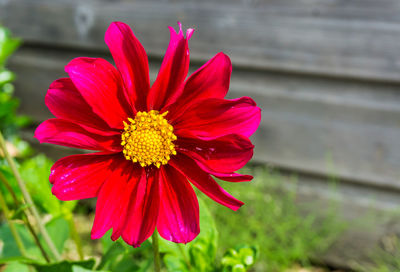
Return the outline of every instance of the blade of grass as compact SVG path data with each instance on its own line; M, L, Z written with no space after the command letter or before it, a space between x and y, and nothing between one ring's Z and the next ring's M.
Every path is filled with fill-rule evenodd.
M22 256L27 257L25 248L21 239L16 229L14 224L11 219L10 213L2 193L0 193L0 205L4 213L5 217L6 220L9 226L11 233L13 237Z
M14 162L9 153L6 147L4 137L0 131L0 148L3 152L6 159L15 177L23 195L25 200L29 206L29 210L30 209L37 223L39 230L43 236L44 239L50 250L57 261L61 261L61 256L54 244L45 228L41 218L26 187L26 186L21 177Z
M71 236L76 246L80 260L84 260L84 256L82 246L82 242L81 240L75 224L72 214L68 214L66 217L67 222L68 222L71 233Z
M24 209L22 212L22 218L25 224L33 237L36 244L37 245L46 261L49 263L50 261L49 257L41 244L39 238L36 233L28 219L28 217ZM13 198L14 202L17 207L24 204L25 203L20 203L15 194L12 188L4 175L0 172L0 180L9 192Z

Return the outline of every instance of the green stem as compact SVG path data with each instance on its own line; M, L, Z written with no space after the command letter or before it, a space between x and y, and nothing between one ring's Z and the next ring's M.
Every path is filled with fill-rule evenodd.
M71 236L75 243L78 253L80 260L83 260L84 258L83 250L82 247L82 243L74 221L72 215L70 214L69 213L66 217L66 218L68 222L71 233Z
M28 191L25 184L22 179L13 160L8 151L5 144L5 141L1 132L0 133L0 149L2 149L5 157L15 177L23 195L33 215L36 220L38 228L42 235L50 250L54 256L57 261L61 261L61 256L58 251L45 228L43 223L38 212Z
M49 264L50 260L46 252L42 246L40 242L39 238L34 230L32 225L30 223L26 214L25 209L23 212L22 218L25 224L33 237L36 244L40 250L43 256ZM0 171L0 180L7 189L11 195L13 199L15 204L18 208L21 204L17 198L11 186L4 175Z
M182 244L178 243L177 245L187 267L190 272L192 269L190 262L186 254L186 253L183 248Z
M30 223L25 213L23 219L23 220L26 225L28 229L32 235L36 244L41 252L42 255L45 259L47 263L50 263L51 261L48 255L41 244L40 240L35 231Z
M14 192L11 186L2 172L0 172L0 180L6 188L8 190L17 206L18 206L18 201L17 197Z
M1 192L0 195L0 205L4 213L5 217L5 218L9 226L11 233L14 238L18 248L22 256L26 257L26 251L22 241L16 229L14 224L11 219L8 207L2 194Z
M152 236L152 243L154 258L154 271L156 272L160 272L160 255L159 251L158 236L157 230L154 230L154 232Z

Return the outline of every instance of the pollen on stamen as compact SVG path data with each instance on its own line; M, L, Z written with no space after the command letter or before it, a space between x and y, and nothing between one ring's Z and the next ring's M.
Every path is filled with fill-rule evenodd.
M138 112L134 118L136 119L128 118L128 123L123 120L124 130L121 135L121 144L123 147L123 154L126 159L135 163L138 162L143 167L154 165L159 168L160 166L168 163L171 155L176 155L175 145L173 143L177 138L173 132L173 128L164 117L169 113L165 112L161 114L156 110L152 110L148 112Z

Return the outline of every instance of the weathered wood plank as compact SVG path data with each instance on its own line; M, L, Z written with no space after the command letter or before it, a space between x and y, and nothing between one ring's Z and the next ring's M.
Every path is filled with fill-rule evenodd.
M400 224L400 216L398 212L399 202L399 196L398 192L356 185L338 181L336 184L328 183L322 179L305 175L301 175L297 177L297 182L296 186L297 190L297 203L306 216L310 213L316 216L322 220L334 212L337 220L346 224L345 230L340 235L333 245L324 255L323 261L335 267L343 267L352 268L358 271L360 265L370 265L373 260L377 256L376 251L378 248L382 248L383 241L389 237L398 237Z
M348 181L400 190L400 115L400 95L398 84L388 84L349 80L337 80L328 78L299 76L299 75L240 69L234 69L232 77L230 96L235 97L246 95L253 97L263 110L261 127L254 137L256 147L255 160L269 163L283 169L324 176L335 175ZM32 48L21 49L11 60L10 67L19 77L16 83L16 91L21 100L21 111L31 116L37 121L49 118L50 114L44 104L44 96L48 86L55 79L64 75L63 66L72 58L87 53L44 50ZM158 61L151 61L150 66L153 79L159 66Z
M234 63L239 66L303 73L322 74L332 76L357 77L384 80L399 81L400 66L400 23L398 2L393 0L377 1L304 0L298 1L201 1L110 1L15 0L1 2L0 20L28 43L44 44L54 46L106 50L103 40L104 32L111 21L122 20L131 25L151 56L163 56L167 45L168 37L167 25L175 25L176 20L182 20L186 26L196 26L197 32L191 41L192 57L198 60L207 58L219 51L224 51L230 55Z

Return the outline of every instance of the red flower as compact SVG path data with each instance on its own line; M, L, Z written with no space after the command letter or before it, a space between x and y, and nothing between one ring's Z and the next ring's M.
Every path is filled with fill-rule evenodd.
M229 87L231 68L230 59L224 53L219 53L185 80L189 65L188 41L194 29L188 29L184 38L181 25L178 34L170 27L171 39L156 80L150 88L148 61L146 52L127 24L117 22L111 24L104 36L115 62L116 68L104 59L80 57L72 60L65 69L70 78L62 78L52 82L45 99L46 105L56 117L43 122L34 134L38 141L83 149L101 151L97 153L68 156L57 161L52 168L50 176L53 194L62 201L98 197L94 223L91 234L93 239L102 237L109 229L113 228L112 239L116 240L121 236L129 245L138 246L153 233L156 227L162 237L173 242L188 243L199 234L199 210L197 198L190 183L217 202L236 211L243 204L221 188L212 176L231 182L250 181L251 176L234 173L248 162L253 154L253 146L248 137L254 133L260 123L260 110L251 98L245 97L229 100L224 99Z

